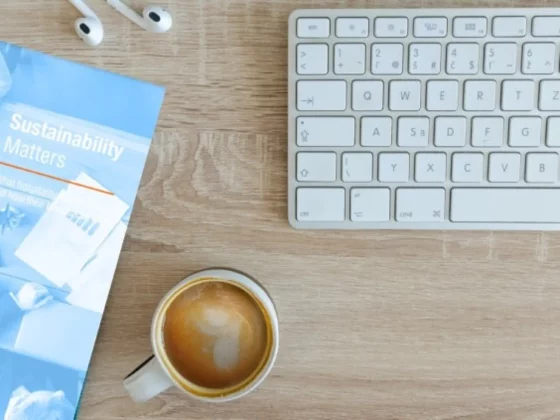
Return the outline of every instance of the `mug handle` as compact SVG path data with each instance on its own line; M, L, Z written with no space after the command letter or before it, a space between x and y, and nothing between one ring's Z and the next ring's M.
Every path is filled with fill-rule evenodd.
M132 399L137 402L144 402L158 395L173 386L174 384L155 357L152 356L144 362L128 375L123 382L124 387Z

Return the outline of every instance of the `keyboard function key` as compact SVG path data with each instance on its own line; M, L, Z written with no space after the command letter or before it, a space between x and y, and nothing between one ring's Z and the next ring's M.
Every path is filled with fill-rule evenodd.
M448 74L474 74L478 73L479 67L479 45L472 43L451 43L447 45L447 68L446 70Z
M334 54L335 58L334 63L334 74L365 74L366 48L365 44L336 44L334 47Z
M409 73L414 74L439 74L441 70L441 44L437 44L410 44L409 55Z
M511 43L486 43L484 50L484 73L489 74L513 74L516 72L517 52L517 44Z
M379 154L378 175L378 180L381 182L407 182L409 179L409 153L395 153L385 152Z
M352 109L356 111L366 111L364 110L374 111L383 109L383 100L384 90L382 81L375 81L359 80L352 82Z
M543 111L556 111L560 110L560 80L544 80L540 82L539 91L539 109Z
M443 17L418 17L414 19L414 36L418 38L439 38L447 36L447 18Z
M342 154L342 180L345 182L371 182L373 179L373 154L368 152L351 152Z
M499 147L503 145L504 129L504 119L501 117L475 117L472 119L471 138L471 143L473 147Z
M558 181L558 153L528 153L526 157L525 178L526 182L531 183L552 183Z
M392 121L391 117L363 117L361 120L361 145L369 147L387 147L392 145Z
M489 80L467 80L464 85L464 109L468 111L493 111L496 107L496 82Z
M505 111L531 111L534 107L534 97L535 85L534 81L526 80L507 80L502 83L502 101L501 108Z
M297 18L297 36L300 38L325 38L329 37L330 33L330 22L328 18Z
M540 16L538 17L534 17L532 21L532 35L535 37L560 37L560 16Z
M397 145L400 147L424 147L428 146L430 121L428 117L401 117L398 119L397 140Z
M523 45L522 60L522 72L525 74L552 74L554 70L554 66L556 53L556 47L554 43L526 43Z
M371 59L371 71L373 74L394 75L402 74L403 70L403 56L404 48L402 44L372 44Z
M342 80L301 80L297 82L297 109L301 111L342 111L346 109L346 82Z
M396 206L396 220L400 222L441 222L445 220L445 190L442 188L398 188L396 192L395 204Z
M390 110L395 111L397 110L410 111L420 110L421 102L421 85L420 81L414 80L406 80L404 81L394 80L390 82L389 89L389 106Z
M502 17L494 17L492 24L492 35L495 37L522 37L526 35L527 29L527 18L522 16L508 17L504 16Z
M296 141L298 146L303 147L350 147L354 145L355 141L355 121L353 117L297 117L297 126Z
M297 70L298 74L307 75L323 75L328 73L328 44L297 44Z
M488 181L497 183L506 182L519 182L520 176L521 155L517 153L489 153L489 164Z
M459 85L458 81L446 80L431 80L427 82L427 96L426 109L430 111L452 111L457 110L458 106L459 92Z
M549 147L560 147L560 117L549 117L547 121L546 136L546 145Z
M485 37L487 33L487 21L486 17L456 17L453 21L453 36L460 38L476 38Z
M461 183L478 183L483 181L483 169L484 155L481 153L454 153L452 156L452 167L451 176L452 182Z
M415 181L423 183L434 182L444 182L446 178L446 154L442 153L417 153L415 157Z
M298 221L318 222L322 221L326 222L330 221L337 222L345 220L345 192L344 188L298 188L296 195L296 216Z
M509 145L513 147L538 147L541 143L541 129L542 123L540 117L511 117L509 121Z
M461 147L465 146L467 129L465 117L435 117L435 124L434 145L437 147Z
M355 18L336 18L336 36L340 38L364 38L368 36L369 32L369 18L364 18L357 17Z
M390 188L352 188L350 194L351 199L350 208L350 219L354 222L382 222L390 220Z
M405 17L377 17L374 22L374 31L375 37L382 38L405 38L408 34L408 19Z
M337 157L335 153L331 152L301 152L297 154L297 170L296 177L299 182L332 182L336 181L336 161Z

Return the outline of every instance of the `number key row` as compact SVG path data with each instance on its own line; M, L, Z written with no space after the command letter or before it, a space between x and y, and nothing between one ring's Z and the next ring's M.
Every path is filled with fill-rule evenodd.
M415 43L409 45L408 73L422 75L440 74L443 66L448 75L473 75L480 72L479 53L481 46L476 43L451 43L446 45L445 54L441 43ZM488 43L483 46L483 64L482 69L485 74L514 74L518 71L517 66L518 45L514 43ZM521 71L525 74L554 74L555 68L556 44L548 42L523 43L522 50ZM386 43L384 44L372 44L371 51L370 70L372 74L385 75L399 75L403 73L405 45L398 43ZM366 73L366 45L361 43L334 44L333 57L333 73L341 75L357 75ZM297 73L303 75L324 75L329 73L329 48L327 44L297 44Z

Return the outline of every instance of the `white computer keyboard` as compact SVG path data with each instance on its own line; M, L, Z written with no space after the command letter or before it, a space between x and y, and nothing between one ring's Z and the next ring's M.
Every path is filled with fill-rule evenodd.
M435 9L297 10L289 18L289 112L289 220L294 227L308 229L464 229L560 230L560 193L559 170L560 134L560 8L498 9Z

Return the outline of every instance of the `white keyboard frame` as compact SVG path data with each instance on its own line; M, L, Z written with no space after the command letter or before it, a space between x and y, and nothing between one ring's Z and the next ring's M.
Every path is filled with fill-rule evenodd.
M486 176L482 183L454 183L450 181L451 156L452 152L482 152L486 163L490 152L511 152L519 149L507 147L507 141L500 147L486 148L472 147L469 140L464 148L433 147L434 117L439 115L490 116L502 116L507 120L511 116L539 116L545 120L550 116L559 116L560 112L535 110L529 111L503 111L499 109L502 80L534 80L537 86L535 90L535 105L538 99L538 84L540 80L560 79L559 65L560 37L532 37L532 17L545 16L560 16L560 8L459 8L437 9L420 8L416 9L296 9L289 17L288 36L288 222L296 229L377 230L381 229L424 230L560 230L560 223L470 223L449 221L450 187L511 188L523 186L534 188L560 188L560 184L527 184L523 179L518 183L490 184ZM408 44L413 43L440 43L445 44L450 42L469 43L505 42L518 43L517 66L518 71L512 75L486 75L482 72L484 60L484 47L479 48L479 73L474 75L446 75L444 59L439 75L408 75ZM388 82L392 80L420 80L422 85L422 109L417 112L398 112L399 116L426 116L430 118L429 146L422 149L396 147L394 123L392 147L361 147L359 140L361 116L396 116L388 108ZM296 81L307 80L346 80L348 86L355 80L381 80L384 84L384 104L382 111L351 111L351 89L347 88L347 111L297 111ZM435 80L458 80L461 87L465 80L495 80L497 84L498 106L495 112L465 111L460 108L456 113L425 111L426 81ZM409 182L400 183L378 183L377 178L377 158L379 152L444 152L448 155L446 182L418 184L412 181L414 160L411 153ZM355 116L355 147L298 147L296 141L296 118L303 116ZM395 189L405 187L432 188L445 188L446 196L445 222L399 222L395 220ZM316 222L298 221L296 215L296 191L298 187L345 187L345 222ZM390 208L391 220L387 222L354 222L349 219L350 188L387 187L391 190ZM328 183L320 182L298 182L296 178L296 154L303 151L312 152L328 151L337 153L337 181ZM554 42L557 47L553 74L543 75L521 75L521 45L527 42ZM332 50L335 43L366 43L366 72L362 75L335 75L332 71ZM370 183L350 183L340 181L340 154L351 151L371 151L374 155L374 181ZM371 46L372 42L387 43L400 43L404 45L403 75L386 75L370 74ZM329 72L325 75L298 75L297 70L296 47L298 43L329 44ZM522 37L497 38L492 36L492 18L524 15L528 22L526 35ZM470 17L485 16L488 20L486 37L474 38L457 38L452 36L453 17ZM375 38L373 32L373 22L375 17L408 17L408 35L402 38ZM337 17L369 17L369 33L367 38L339 38L335 36L335 22ZM413 36L413 20L417 17L447 17L447 36L439 38L417 38ZM330 36L326 38L297 38L297 19L306 17L330 18ZM525 150L529 152L560 152L559 148L553 149L545 146L546 129L541 131L541 146ZM463 90L459 88L459 104L463 104ZM525 173L525 162L522 158L521 173ZM470 139L470 124L467 124L467 139ZM442 45L442 54L446 51Z

